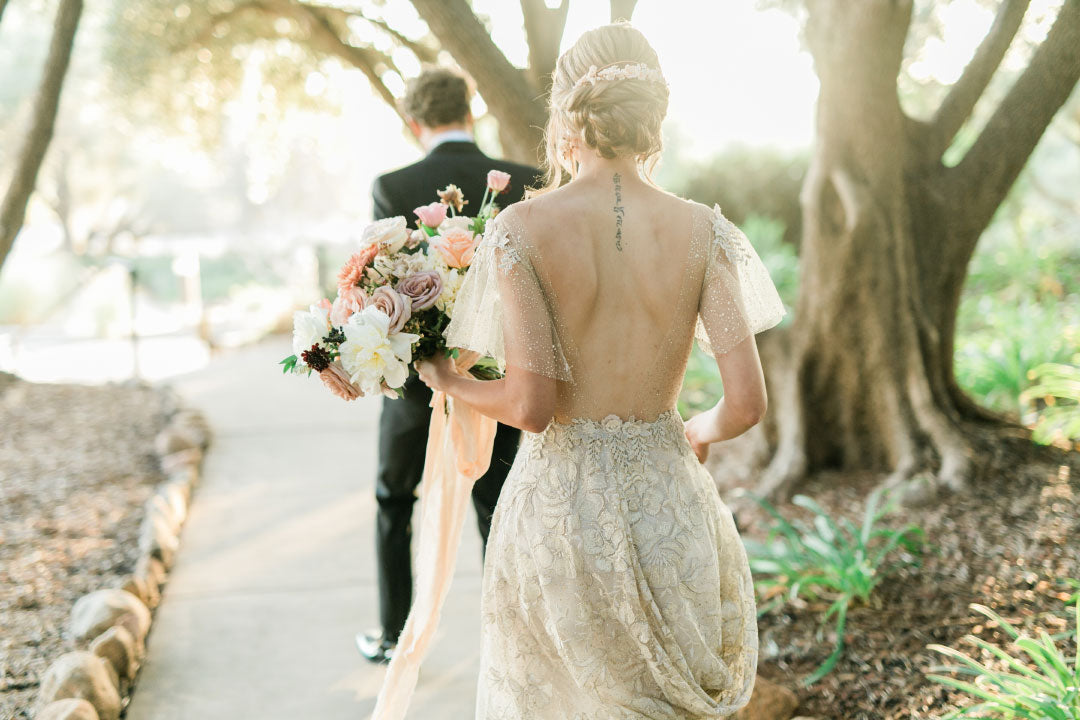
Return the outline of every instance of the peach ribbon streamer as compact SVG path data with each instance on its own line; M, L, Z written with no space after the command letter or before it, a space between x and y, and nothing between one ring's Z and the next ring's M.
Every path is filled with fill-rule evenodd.
M415 599L378 697L372 720L403 720L417 683L419 670L437 628L443 604L451 584L464 521L473 485L489 466L497 423L464 403L455 401L436 390L431 403L432 411L421 489L422 505Z

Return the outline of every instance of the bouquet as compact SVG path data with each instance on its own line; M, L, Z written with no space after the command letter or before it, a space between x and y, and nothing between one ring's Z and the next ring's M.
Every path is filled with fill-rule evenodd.
M487 223L499 212L494 199L509 186L510 175L493 169L487 175L487 189L476 216L470 217L461 214L468 201L454 184L437 193L440 200L416 209L417 229L410 231L406 219L399 216L377 221L363 230L361 250L350 257L338 274L338 294L332 302L327 298L294 315L293 354L280 362L285 373L317 373L330 390L347 401L379 393L398 398L415 362L442 352L457 357L457 351L446 348L443 333L452 315L455 298ZM483 380L500 376L491 359L481 359L470 372Z

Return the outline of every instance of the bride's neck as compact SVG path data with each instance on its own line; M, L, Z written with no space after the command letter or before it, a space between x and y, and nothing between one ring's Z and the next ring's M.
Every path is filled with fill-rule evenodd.
M609 159L592 152L579 153L578 160L578 171L574 180L586 182L599 179L610 182L613 175L618 174L628 180L639 180L639 173L637 161L633 158L619 158Z

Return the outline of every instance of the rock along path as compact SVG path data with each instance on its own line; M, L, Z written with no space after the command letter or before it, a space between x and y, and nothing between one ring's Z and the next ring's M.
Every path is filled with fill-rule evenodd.
M181 540L181 548L148 639L148 655L126 716L127 720L355 720L370 717L385 670L362 659L354 647L355 632L377 625L377 595L374 556L374 486L378 399L346 403L325 392L317 378L283 377L275 362L289 353L287 339L278 338L215 358L206 369L173 382L187 402L205 413L215 435ZM454 582L436 642L422 673L409 718L462 720L473 716L479 647L480 542L470 516Z

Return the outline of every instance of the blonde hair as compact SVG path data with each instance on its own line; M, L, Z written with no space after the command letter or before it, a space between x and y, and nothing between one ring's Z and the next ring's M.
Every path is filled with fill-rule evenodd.
M643 78L595 78L596 69L625 64L640 64L659 72L659 61L656 53L642 33L625 22L600 27L587 32L559 58L555 68L549 100L549 117L545 132L545 185L528 191L529 198L560 187L566 173L572 176L577 172L573 161L565 157L564 149L569 138L576 139L605 158L634 157L647 179L655 166L662 148L661 124L667 112L668 89L665 83ZM589 82L590 69L595 77Z

